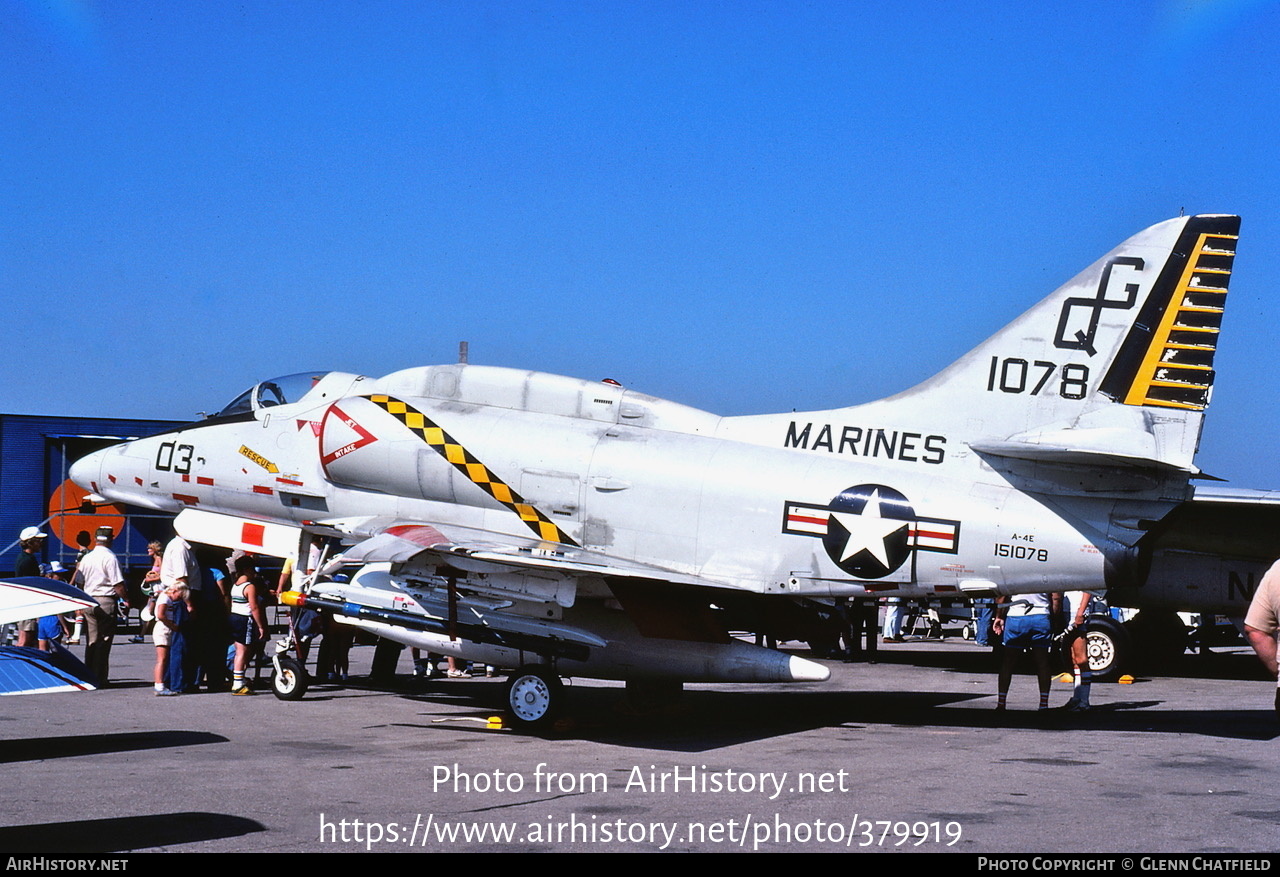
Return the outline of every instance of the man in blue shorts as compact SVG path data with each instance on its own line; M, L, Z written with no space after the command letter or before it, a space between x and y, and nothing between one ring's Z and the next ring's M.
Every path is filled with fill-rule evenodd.
M993 632L1002 638L1004 649L998 680L998 711L1004 711L1014 668L1020 655L1029 650L1035 663L1040 695L1039 710L1048 710L1051 677L1049 653L1053 635L1051 617L1060 608L1060 594L1048 594L1023 594L1011 598L1002 596L997 599L997 617L993 624Z

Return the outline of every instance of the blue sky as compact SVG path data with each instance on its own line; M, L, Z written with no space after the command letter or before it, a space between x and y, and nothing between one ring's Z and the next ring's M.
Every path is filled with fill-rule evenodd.
M10 310L10 344L0 412L178 418L217 408L258 379L322 366L373 375L456 358L458 340L470 341L471 361L621 381L629 387L727 415L836 406L888 396L936 372L1129 235L1180 212L1241 213L1244 225L1199 465L1239 486L1280 487L1272 446L1280 436L1274 361L1280 270L1280 7L1275 2L981 3L562 2L532 3L45 2L8 0L0 8L0 78L6 114L0 125L0 297Z

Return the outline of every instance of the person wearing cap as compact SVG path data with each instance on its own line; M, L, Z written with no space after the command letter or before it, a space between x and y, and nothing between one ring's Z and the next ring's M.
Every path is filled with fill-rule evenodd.
M15 566L15 577L38 577L42 575L39 556L43 549L47 535L37 527L31 526L23 529L19 537L20 551ZM17 623L18 633L16 646L34 648L38 643L38 619L28 619Z
M109 655L116 624L118 600L127 599L123 573L117 557L110 548L114 533L109 526L98 529L95 548L80 561L75 574L75 582L99 605L85 612L87 635L85 664L96 677L100 688L108 685Z

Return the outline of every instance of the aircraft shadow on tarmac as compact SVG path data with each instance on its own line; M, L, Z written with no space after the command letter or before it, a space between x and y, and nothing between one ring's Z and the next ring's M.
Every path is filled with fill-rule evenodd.
M71 736L41 737L7 740L0 750L0 763L7 763L147 750L229 742L226 737L214 733L184 730L157 730L152 731L115 733Z
M169 813L42 824L0 827L0 848L10 853L44 853L55 850L60 854L75 854L120 852L178 845L245 835L267 830L260 822L234 815L203 812L175 812Z
M1280 736L1280 729L1270 705L1224 712L1164 709L1160 701L1109 701L1084 714L1029 710L994 711L990 691L979 694L889 691L687 691L675 707L639 715L628 709L621 689L581 686L573 691L567 717L541 735L550 738L575 739L680 752L703 752L756 740L825 728L838 728L855 733L868 727L919 726L946 728L999 728L1196 734L1214 738L1269 740ZM495 686L454 681L448 692L401 695L421 705L491 701ZM425 722L397 723L427 729L491 733L479 719L498 712L490 708L487 712L433 716Z

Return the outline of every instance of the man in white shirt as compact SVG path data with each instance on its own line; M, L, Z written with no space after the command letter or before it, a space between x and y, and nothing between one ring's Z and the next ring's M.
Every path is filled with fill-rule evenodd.
M108 686L109 656L116 625L118 599L127 599L123 573L117 557L110 549L114 533L108 526L98 529L95 548L83 557L77 567L74 579L98 605L85 613L87 628L87 640L84 663L94 675L100 687Z
M188 542L180 536L175 535L164 549L160 571L161 586L166 589L176 584L186 585L192 592L200 590L202 582L200 570L193 550Z

